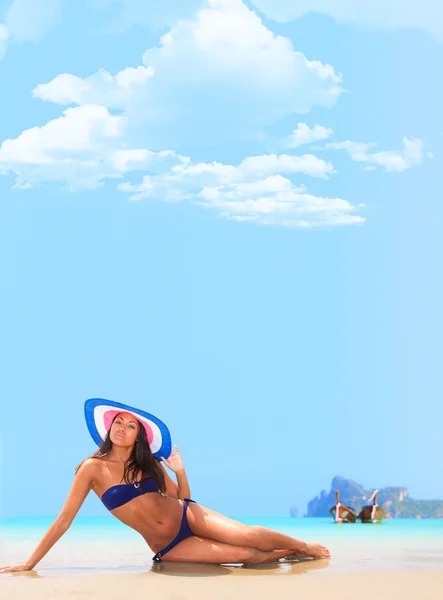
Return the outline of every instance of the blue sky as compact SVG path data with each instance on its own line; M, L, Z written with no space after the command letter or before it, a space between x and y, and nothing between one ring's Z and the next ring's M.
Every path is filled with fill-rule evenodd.
M334 2L274 0L163 1L161 8L152 0L33 0L0 1L0 237L1 381L1 515L55 515L71 486L74 465L95 449L84 424L83 400L98 396L137 405L165 420L185 459L194 499L230 515L287 515L291 505L300 509L339 473L369 486L406 485L415 497L443 497L441 428L442 300L442 105L443 14L437 2ZM104 509L91 494L81 514L104 514Z

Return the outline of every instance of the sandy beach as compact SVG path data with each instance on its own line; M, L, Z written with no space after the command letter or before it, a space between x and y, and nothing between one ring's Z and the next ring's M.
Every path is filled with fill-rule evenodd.
M284 599L299 598L305 600L355 600L441 600L443 584L443 571L415 572L390 571L350 573L330 572L324 561L306 563L284 563L251 568L226 567L209 565L163 564L146 572L134 573L104 573L92 575L83 573L52 572L47 574L34 572L16 574L0 577L0 594L3 600L98 600L120 600L126 597L146 598L157 597L167 600L233 600L246 598L263 599L275 598Z
M152 563L152 552L141 537L110 519L79 518L71 529L37 566L36 571L0 575L0 599L5 600L118 600L126 597L149 598L154 594L163 600L235 600L244 598L322 600L440 600L443 596L443 522L439 520L419 522L415 520L390 522L379 526L337 526L328 519L261 519L261 523L307 539L319 539L329 546L332 556L330 560L313 560L294 557L279 562L247 567L239 565L224 566L184 563ZM0 529L0 564L19 562L30 553L50 522L47 518L5 521Z

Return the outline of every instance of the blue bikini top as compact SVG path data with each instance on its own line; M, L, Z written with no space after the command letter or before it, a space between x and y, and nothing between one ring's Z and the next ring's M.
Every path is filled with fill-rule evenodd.
M155 481L152 477L150 477L140 482L138 482L131 484L117 484L107 489L102 496L101 499L103 503L108 510L112 510L125 504L136 497L147 493L158 492L158 487Z

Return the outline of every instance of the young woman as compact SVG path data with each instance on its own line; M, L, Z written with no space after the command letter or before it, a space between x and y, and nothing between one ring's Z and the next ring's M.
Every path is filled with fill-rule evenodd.
M184 466L177 447L173 450L168 459L161 457L166 466L176 475L177 484L170 478L162 464L152 453L145 424L138 418L141 412L134 408L134 412L126 411L118 412L108 426L103 442L98 451L79 465L68 497L60 513L26 562L0 567L0 573L32 570L68 529L90 490L93 490L115 517L141 534L151 549L155 552L154 561L178 561L222 564L229 563L257 564L278 559L293 554L302 554L315 558L330 558L328 549L316 543L307 543L262 527L244 525L200 505L189 499L191 494Z

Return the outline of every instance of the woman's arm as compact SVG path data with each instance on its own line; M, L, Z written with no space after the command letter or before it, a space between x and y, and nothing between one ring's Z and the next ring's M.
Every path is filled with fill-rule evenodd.
M191 496L190 488L185 469L176 472L176 475L178 487L178 497L181 499L190 498Z
M164 471L167 495L169 495L181 499L190 498L191 496L190 488L183 462L177 446L176 445L168 459L161 457L164 464L175 473L177 480L177 484L174 483L164 468L164 466L160 463Z
M66 501L60 513L26 562L0 567L0 573L32 570L69 528L74 518L91 489L94 482L94 475L96 467L93 460L87 459L81 466L76 475L71 489Z

